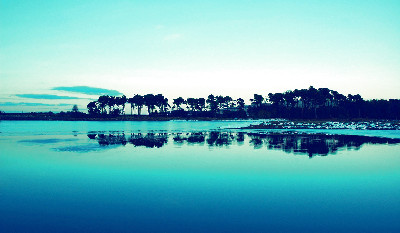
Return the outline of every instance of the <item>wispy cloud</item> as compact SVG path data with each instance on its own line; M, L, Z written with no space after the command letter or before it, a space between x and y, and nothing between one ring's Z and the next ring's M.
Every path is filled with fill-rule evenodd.
M52 88L52 90L65 91L69 92L85 94L90 95L114 95L112 96L123 95L119 91L108 89L99 88L86 86L73 86L69 87L61 86L60 87L56 87Z
M165 36L163 39L166 41L178 40L178 39L182 38L182 34L176 33L174 34L170 34Z
M71 104L64 104L66 103L58 104L52 104L38 103L34 103L18 102L19 103L13 102L0 102L0 106L71 106Z
M48 94L16 94L15 96L22 98L39 99L49 99L47 100L54 99L81 99L81 98L69 96L50 95Z

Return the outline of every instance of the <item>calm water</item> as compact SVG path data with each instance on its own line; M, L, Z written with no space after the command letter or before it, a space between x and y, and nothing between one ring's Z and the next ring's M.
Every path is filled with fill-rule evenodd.
M226 129L251 123L240 121L187 122L24 122L2 121L0 125L0 232L7 232L291 232L295 231L312 232L400 232L400 131L324 131L318 134L314 131L244 131Z

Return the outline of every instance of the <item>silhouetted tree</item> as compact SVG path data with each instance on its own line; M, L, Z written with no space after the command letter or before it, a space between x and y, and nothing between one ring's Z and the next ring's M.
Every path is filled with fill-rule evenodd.
M157 103L156 100L155 96L152 94L148 94L144 95L144 104L147 108L150 115L152 114Z
M212 113L216 113L218 110L218 105L215 97L213 96L215 95L210 94L207 99L206 102L208 105L208 107Z
M245 103L243 99L242 98L239 98L236 100L236 104L237 108L241 109L239 110L244 110L245 106Z
M219 110L222 110L224 108L225 100L223 96L221 95L220 95L216 97L216 102Z
M158 108L159 106L160 112L161 112L165 113L170 106L168 102L168 98L165 98L162 94L158 94L157 96L156 94L156 100Z
M104 95L102 97L101 95L98 99L99 106L101 110L101 113L104 114L106 113L105 110L106 105L107 107L108 100L108 96Z
M130 105L131 113L132 116L133 114L134 105L133 98L129 98L127 99L127 103L131 104Z
M78 106L75 104L74 106L73 104L72 112L75 113L79 112Z
M122 112L124 115L125 113L125 104L127 103L127 99L125 95L122 95L124 96L118 98L117 101L117 105L122 107L121 113Z
M262 95L254 94L254 98L252 99L250 99L253 106L254 105L256 107L261 107L262 103L263 103L264 99Z
M132 97L130 101L131 101L131 105L132 107L132 103L134 107L132 108L136 107L138 111L138 115L141 115L141 110L143 106L144 104L145 106L145 102L144 97L138 94L136 94L136 95Z
M112 114L115 103L116 105L116 100L114 96L107 96L109 95L106 96L107 100L106 105L107 105L109 109L108 112L110 114Z
M203 111L205 108L206 100L203 98L198 98L197 100L196 109L200 111Z
M186 103L186 101L181 97L177 97L179 98L173 99L173 103L174 107L178 110L179 110L183 109L181 107L181 105Z
M97 115L101 113L101 109L98 106L98 102L94 101L90 102L87 106L89 115L90 114L91 115Z
M187 98L186 105L187 103L188 110L195 111L196 109L196 103L197 105L196 101L197 102L195 98Z
M233 99L229 96L225 96L223 100L224 103L223 104L225 109L232 107L232 101Z

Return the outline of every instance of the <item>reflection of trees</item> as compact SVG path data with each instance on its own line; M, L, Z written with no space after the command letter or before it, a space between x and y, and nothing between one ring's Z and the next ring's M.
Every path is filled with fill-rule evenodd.
M157 133L159 134L151 133L147 133L145 136L140 133L136 134L132 134L130 138L127 141L135 146L144 146L150 148L156 147L159 148L163 146L168 142L168 134L164 133Z
M210 146L221 146L228 145L232 144L233 139L235 138L233 134L231 133L226 132L222 132L214 131L215 132L210 132L208 136L207 143Z
M181 133L177 133L173 138L174 142L178 143L182 143L185 141L190 144L200 143L204 143L205 139L205 133L203 132L195 132L193 133L187 133L185 137L185 135Z
M228 132L213 131L211 132L173 133L175 134L161 133L150 133L144 134L140 133L132 134L127 138L124 133L115 135L111 134L106 135L102 133L97 134L93 133L88 133L88 138L95 140L102 146L115 145L125 145L128 143L137 146L142 146L150 148L159 148L163 146L168 142L168 138L172 137L174 143L183 144L201 144L205 142L211 147L227 146L233 144L242 145L246 140L246 135L250 145L257 149L264 147L270 150L281 150L290 153L306 154L310 157L317 155L324 156L334 153L340 149L358 149L364 144L395 144L400 143L400 139L394 139L374 137L342 135L309 134L281 133L248 133L240 132L236 133Z
M87 135L89 139L95 139L97 135L98 134L92 133L88 133Z
M245 133L243 132L238 132L236 135L236 141L238 145L243 145L245 140Z
M124 134L118 135L109 134L109 135L102 134L98 134L97 136L97 140L99 144L103 146L112 145L126 145L127 141Z
M282 150L288 153L297 153L308 154L309 158L315 155L320 155L324 156L335 153L338 150L342 148L349 149L354 149L358 150L363 144L389 144L400 143L400 139L394 139L362 136L344 135L307 134L273 134L253 133L249 133L250 143L256 148L260 148L263 144L269 149L275 149Z
M228 145L232 144L232 140L236 138L235 137L232 133L224 132L213 131L208 133L204 132L197 132L182 134L183 133L178 133L175 135L173 137L174 142L178 143L182 143L186 141L189 144L194 144L203 143L206 141L209 146L219 146ZM244 134L240 137L244 138Z
M190 143L203 143L205 141L205 137L204 133L200 132L196 133L191 133L189 137L187 138L187 142Z
M168 142L168 134L164 133L156 133L158 134L153 133L141 134L142 133L133 134L128 138L126 138L125 134L121 134L115 135L111 134L107 135L101 133L97 134L89 133L88 136L91 139L96 139L99 144L103 146L114 145L126 145L127 143L131 144L135 146L144 146L150 148L155 148L153 147L161 148L164 144Z

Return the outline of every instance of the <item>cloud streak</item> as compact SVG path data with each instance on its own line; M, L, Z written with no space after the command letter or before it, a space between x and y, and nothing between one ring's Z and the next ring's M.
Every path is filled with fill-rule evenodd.
M13 102L0 102L0 106L72 106L72 104L64 104L66 103L58 104L53 104L37 103L31 103L21 102L17 103Z
M50 100L55 99L81 99L81 98L69 96L50 95L48 94L16 94L15 96L22 98L39 99L46 99Z
M54 90L70 92L83 94L90 95L110 95L114 96L123 95L119 91L108 89L99 88L86 86L73 86L69 87L63 86L58 86L60 87L55 87L51 89Z

